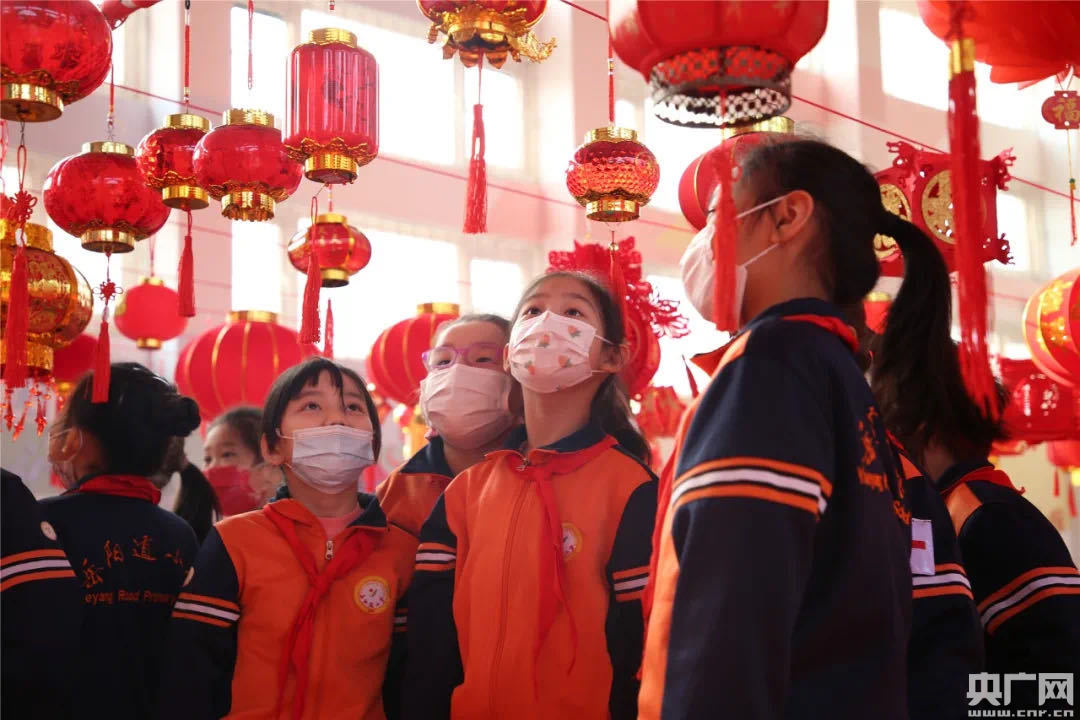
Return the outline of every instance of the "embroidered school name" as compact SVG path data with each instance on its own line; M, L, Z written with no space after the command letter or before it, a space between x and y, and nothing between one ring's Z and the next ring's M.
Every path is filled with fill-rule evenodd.
M149 590L119 590L110 591L86 593L84 597L84 605L104 605L111 606L119 604L173 604L176 599L176 594L153 592Z

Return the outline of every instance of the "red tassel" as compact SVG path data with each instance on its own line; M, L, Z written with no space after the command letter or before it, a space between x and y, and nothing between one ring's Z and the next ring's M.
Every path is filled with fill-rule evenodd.
M298 340L303 344L312 344L318 342L320 338L319 302L321 283L321 273L318 259L315 253L311 252L309 256L307 279L303 300L301 327Z
M27 338L29 315L28 273L25 246L20 243L12 264L8 313L4 334L5 358L3 379L9 391L24 385L27 378Z
M961 335L959 354L968 393L987 417L996 420L1000 415L996 386L989 363L986 339L987 327L987 281L983 263L980 201L977 193L981 183L979 163L980 157L979 122L976 110L974 63L974 49L971 40L964 38L959 28L963 4L958 3L954 15L954 32L950 58L952 74L949 83L950 107L948 115L954 219L955 256L958 273L958 301Z
M628 291L623 269L618 256L618 246L614 238L614 231L612 231L611 243L609 247L609 275L611 279L611 290L623 320L624 329L628 322L627 295Z
M1068 503L1070 515L1072 517L1077 517L1078 514L1075 496L1075 488L1074 488L1071 480L1067 483L1068 491Z
M193 295L193 258L191 228L192 221L190 209L187 213L188 230L184 240L184 247L181 255L178 272L179 280L178 286L179 300L179 315L183 317L194 317L196 313Z
M92 398L92 403L107 403L109 398L109 390L111 371L109 327L107 319L107 307L103 312L96 352L94 375L93 379Z
M732 192L732 178L733 172L731 151L720 152L720 160L718 171L720 177L718 205L716 209L715 228L713 239L713 249L715 268L715 274L713 308L713 320L718 330L734 333L738 330L740 318L736 317L735 307L736 281L735 276L736 254L736 212Z
M1053 475L1053 488L1052 492L1054 497L1058 497L1060 494L1060 486L1059 471L1055 467Z
M1074 246L1077 244L1077 225L1075 203L1076 182L1075 178L1069 178L1070 217L1071 223L1071 245Z
M332 309L332 300L328 299L324 338L323 356L332 360L334 356L333 343L334 323Z
M695 400L699 395L699 389L695 378L688 362L685 356L682 357L688 380L692 396Z
M472 153L470 161L466 193L466 213L462 232L469 234L487 233L487 189L485 151L485 136L482 104L476 103L473 108L474 114L472 145Z

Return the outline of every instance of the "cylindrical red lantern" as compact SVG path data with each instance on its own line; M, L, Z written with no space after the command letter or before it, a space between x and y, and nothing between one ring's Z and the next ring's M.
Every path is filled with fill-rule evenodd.
M3 32L0 47L0 82L3 86L0 116L7 120L33 122L53 120L62 114L64 106L88 95L104 81L111 67L112 39L110 28L103 13L90 0L5 0L0 5L0 26Z
M160 277L141 277L139 284L125 291L114 313L114 322L120 333L135 341L138 349L153 350L161 349L163 342L180 336L186 327L187 319L179 315L179 297L176 291L166 286Z
M615 127L604 127L586 133L584 144L577 149L566 171L566 184L569 191L586 210L586 218L601 222L623 222L637 219L640 207L647 204L658 186L660 169L655 157L648 148L637 140L637 133L631 129Z
M288 137L284 143L292 158L303 163L306 178L321 183L348 183L355 180L358 169L372 160L378 153L378 69L374 56L357 45L356 35L348 31L334 28L311 30L307 42L294 48L290 61L290 85Z
M97 345L97 337L84 333L77 336L70 345L54 350L53 378L57 392L61 397L66 397L81 378L93 368Z
M784 113L791 104L791 73L797 61L817 44L825 30L828 12L827 0L805 0L798 2L764 2L745 0L609 0L608 20L614 48L622 61L639 71L651 87L655 116L670 123L694 127L727 127L756 122Z
M226 323L208 330L183 348L178 359L175 376L180 393L194 398L198 402L202 418L208 422L228 408L238 405L262 406L271 385L281 372L299 363L312 353L299 344L296 332L278 324L276 314L262 311L239 311L230 313Z
M422 359L422 353L430 348L437 329L445 322L457 318L460 313L459 305L451 303L429 303L417 306L417 316L396 323L379 335L372 347L366 366L369 381L373 383L380 394L399 403L410 405L417 403L420 381L428 374Z
M195 174L199 185L222 203L222 215L232 220L267 221L274 217L275 203L284 201L298 188L302 175L301 167L289 157L281 139L281 131L274 128L274 115L256 110L231 109L224 112L224 124L207 133L199 142L194 153Z
M441 33L447 36L442 50L444 58L449 60L456 52L465 67L474 67L485 58L495 68L502 67L508 56L519 62L521 55L537 63L549 57L556 44L554 39L541 43L530 30L543 18L548 0L417 0L418 8L432 23L427 38L429 43L435 43Z
M83 153L62 159L50 171L43 185L43 195L46 211L53 221L67 233L80 238L85 249L97 252L125 253L133 250L136 241L144 239L159 230L167 221L170 209L162 203L160 195L146 186L136 164L133 148L123 143L104 141L83 144Z
M345 216L337 213L325 213L317 216L315 224L295 234L288 247L289 259L295 269L304 273L308 272L308 262L311 252L315 253L320 271L322 287L333 288L347 285L350 277L368 265L371 255L371 245L364 234L348 224Z
M1041 370L1056 381L1070 388L1080 387L1080 337L1076 334L1080 329L1080 285L1077 281L1080 276L1080 268L1075 268L1056 278L1043 287L1030 298L1025 308L1023 329L1026 342L1032 354L1032 359Z
M183 113L167 116L164 125L143 138L138 147L136 154L137 165L149 187L160 191L163 203L172 208L188 210L204 209L209 203L209 195L206 190L198 185L194 168L194 149L210 128L210 121L198 115Z

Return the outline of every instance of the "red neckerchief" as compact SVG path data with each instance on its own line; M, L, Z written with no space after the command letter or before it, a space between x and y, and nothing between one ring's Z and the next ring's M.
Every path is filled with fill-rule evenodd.
M156 505L160 501L161 491L156 487L144 476L132 475L112 475L106 474L93 477L83 482L72 491L135 498L145 500Z
M782 316L786 321L806 322L815 325L837 336L849 346L853 353L858 352L859 346L855 330L849 325L839 318L834 316L811 314L799 314L795 315Z
M567 586L565 560L562 545L562 525L552 481L553 475L563 475L573 472L617 444L613 437L606 436L598 442L583 450L563 453L543 451L537 454L544 459L540 464L520 466L521 457L511 453L507 454L507 460L514 465L515 472L523 472L535 485L545 516L541 524L543 533L540 549L541 574L547 573L550 582L541 585L553 588L553 593L542 593L540 599L538 631L534 655L534 661L538 658L543 644L553 623L560 604L565 608L568 616L574 651L568 672L572 671L576 658L577 631L567 599ZM534 671L534 689L538 695L538 676Z
M368 558L374 549L377 535L369 529L363 528L354 531L335 551L334 555L320 573L317 569L315 559L299 538L293 521L280 512L271 503L264 507L264 514L278 529L289 545L309 580L309 589L294 620L279 666L279 692L276 716L280 714L290 663L296 673L296 692L292 705L292 717L296 720L300 718L304 708L309 672L308 666L314 631L314 621L316 610L334 582L354 569Z
M992 466L986 466L977 469L965 475L947 490L946 497L950 494L957 488L972 482L980 481L984 481L1010 489L1019 494L1023 494L1023 490L1016 488L1007 474L1003 471L997 469Z

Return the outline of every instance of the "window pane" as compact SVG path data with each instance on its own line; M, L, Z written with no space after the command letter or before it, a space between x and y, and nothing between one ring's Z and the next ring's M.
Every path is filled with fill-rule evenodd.
M476 313L493 313L509 318L524 288L524 276L521 266L516 263L477 258L470 261L470 275L472 311Z
M948 51L944 43L929 31L916 13L889 8L880 8L879 13L881 70L883 90L894 97L944 111L948 108L947 88L947 73Z
M697 354L717 349L729 340L728 334L716 330L715 325L701 317L687 299L680 278L654 275L649 275L646 279L663 299L678 300L680 312L688 318L690 332L686 337L676 339L662 336L660 340L661 352L660 366L652 381L655 386L671 385L680 396L688 397L691 391L683 361L684 357L688 360ZM703 388L709 378L691 363L699 388Z
M249 91L247 86L248 54L248 14L245 8L233 7L230 14L231 82L231 107L262 110L274 114L276 127L283 130L285 109L287 60L290 49L288 42L286 23L282 19L260 12L254 13L253 34L253 52L254 88Z
M1030 270L1030 245L1028 235L1028 224L1026 208L1026 204L1023 199L1018 196L1005 192L997 192L997 210L998 230L999 234L1003 233L1010 244L1011 254L1014 260L1011 264L1003 266L995 262L991 267L1020 272L1026 272Z
M491 166L513 169L522 169L524 161L524 102L521 82L512 75L486 66L482 74L482 91L486 152L486 163ZM466 140L465 157L470 157L472 150L470 145L473 129L473 107L477 100L477 89L476 72L471 70L465 75L465 136Z
M428 44L424 37L404 34L371 25L348 21L337 16L305 9L301 15L302 36L306 37L309 30L331 26L346 29L356 34L360 46L375 55L378 63L380 98L380 153L422 160L428 163L451 165L456 162L456 143L455 124L449 120L456 113L454 63L443 59L438 47ZM516 120L520 123L521 101L519 96ZM485 98L493 100L486 92Z
M112 31L113 51L112 56L112 60L115 83L121 84L126 81L125 73L126 45L126 23Z
M280 229L275 224L236 222L232 224L231 302L233 310L262 310L277 313L281 312L282 261L284 256Z

